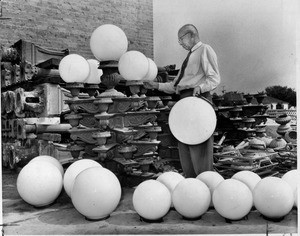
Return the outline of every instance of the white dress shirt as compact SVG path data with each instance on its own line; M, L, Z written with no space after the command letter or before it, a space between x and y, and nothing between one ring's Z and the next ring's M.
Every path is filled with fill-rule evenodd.
M191 50L192 52L189 58L187 66L185 69L184 74L181 80L175 88L174 84L178 78L180 71L173 81L168 83L159 83L159 87L158 89L167 93L178 93L182 90L194 88L198 86L200 87L202 93L214 90L220 83L220 76L218 66L216 53L214 51L210 46L199 41Z

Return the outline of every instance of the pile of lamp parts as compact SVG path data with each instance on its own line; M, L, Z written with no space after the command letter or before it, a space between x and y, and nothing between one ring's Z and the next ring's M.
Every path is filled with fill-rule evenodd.
M216 145L218 151L214 151L214 169L224 177L230 177L238 171L244 170L248 170L256 173L260 176L276 176L280 177L288 171L297 168L297 133L296 128L291 125L291 117L286 114L283 114L278 116L274 121L278 124L276 132L279 136L272 137L266 134L266 124L260 124L256 131L256 135L250 135L236 146L230 145ZM225 137L219 141L224 141Z
M280 220L291 211L293 207L297 207L297 182L299 182L300 176L296 169L289 171L280 178L271 176L263 178L253 172L244 170L238 172L228 179L224 179L220 174L214 171L207 171L200 174L195 178L184 178L181 174L171 171L162 173L157 178L143 181L135 188L132 198L133 207L140 218L147 222L160 221L173 208L185 219L197 220L212 207L223 217L227 220L242 220L255 208L267 219ZM122 189L119 181L113 172L103 167L97 161L86 159L78 160L71 164L65 171L58 160L50 156L38 156L31 160L20 172L17 179L17 190L23 200L34 207L45 207L57 200L63 188L70 198L76 210L88 220L102 220L108 218L117 207L121 199Z

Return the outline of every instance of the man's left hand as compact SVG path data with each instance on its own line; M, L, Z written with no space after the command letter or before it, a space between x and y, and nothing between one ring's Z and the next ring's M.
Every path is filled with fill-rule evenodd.
M199 96L201 93L201 88L198 86L194 88L193 92L193 96Z

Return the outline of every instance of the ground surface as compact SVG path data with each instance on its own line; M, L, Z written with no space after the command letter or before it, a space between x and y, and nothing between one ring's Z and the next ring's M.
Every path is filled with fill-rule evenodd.
M265 235L278 233L283 234L297 233L297 209L293 209L282 221L278 222L269 221L265 219L255 210L251 211L246 219L229 223L213 209L208 210L199 220L191 221L185 220L174 210L170 210L161 223L148 223L141 221L139 216L134 210L132 203L132 196L134 189L130 188L123 188L122 198L116 210L112 213L108 219L101 221L87 221L84 216L78 213L73 206L69 197L63 191L54 204L45 208L41 209L34 208L23 201L17 193L16 185L16 181L18 173L4 169L2 175L3 197L3 226L4 235L63 235L82 234L80 235L94 234L98 235L103 234L239 234L263 234Z

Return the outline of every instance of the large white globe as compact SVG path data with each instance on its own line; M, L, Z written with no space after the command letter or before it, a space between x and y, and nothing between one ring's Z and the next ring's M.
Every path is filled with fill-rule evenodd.
M212 198L214 207L219 214L225 218L231 220L239 220L246 216L250 211L253 205L253 198L252 193L248 186L242 182L234 179L226 179L219 184L215 189L213 193L213 197Z
M257 210L263 215L269 218L276 219L283 217L288 214L291 210L293 206L294 202L294 193L292 189L289 184L280 178L269 176L271 177L266 177L261 180L256 186L253 191L254 203Z
M214 171L205 171L201 173L196 177L196 178L200 180L205 183L208 187L210 191L211 195L211 199L210 206L213 206L212 197L214 189L221 183L224 179L220 174Z
M85 58L77 54L70 54L62 58L62 59L59 64L59 73L62 79L67 83L75 83L75 82L79 83L83 83L87 78L89 74L90 70L89 64Z
M88 168L79 173L75 180L72 190L71 195L72 202L77 211L83 215L88 219L93 220L99 220L108 217L115 210L119 203L121 198L121 186L119 181L115 174L109 170L100 166Z
M126 35L122 29L115 25L109 24L104 24L95 29L92 34L90 40L90 47L93 54L99 61L106 61L113 60L118 61L121 56L127 51L128 45L128 40Z
M62 165L59 161L59 160L51 156L47 155L42 155L38 156L32 159L29 163L36 161L46 161L50 163L51 163L57 167L62 175L63 177L64 173L64 169Z
M198 179L194 178L186 178L178 183L174 190L172 194L172 199L174 207L179 214L186 218L192 219L197 218L204 214L208 209L210 204L211 198L210 190L205 183Z
M247 170L242 170L244 171L240 171L234 174L234 175L230 178L238 180L244 183L248 186L252 192L258 182L261 180L261 177L257 174L251 171Z
M71 197L71 194L73 186L75 179L79 173L88 168L93 167L101 167L101 165L97 162L93 160L89 159L80 159L82 160L78 160L73 163L67 168L63 179L63 183L64 189L68 196Z
M215 110L212 106L207 100L195 97L187 97L182 99L175 103L170 112L168 120L170 129L175 138L181 142L190 145L194 145L202 143L209 139L213 133L216 127L217 122Z
M171 195L172 195L173 190L174 190L178 183L184 179L185 179L182 175L176 172L172 171L162 173L160 176L158 176L156 180L164 184L169 190ZM174 206L172 202L171 205L172 208Z
M132 200L135 211L142 217L147 220L159 220L165 216L168 212L170 208L171 204L171 195L168 189L165 185L160 182L156 180L146 180L138 185L135 190L133 194Z
M49 162L41 160L35 160L37 161L30 162L25 166L21 170L17 178L17 190L22 199L26 202L36 207L43 207L49 205L55 201L61 192L63 186L61 173L57 167L53 164Z
M298 169L294 169L285 173L281 178L289 184L294 192L295 192L294 205L295 206L297 206L297 196L296 194L299 188L300 180L300 174Z

